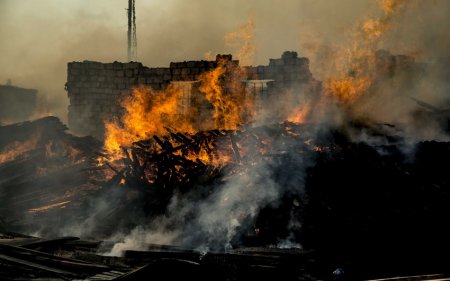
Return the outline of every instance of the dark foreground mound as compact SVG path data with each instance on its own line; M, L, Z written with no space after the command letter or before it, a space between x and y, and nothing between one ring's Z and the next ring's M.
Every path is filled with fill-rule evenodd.
M238 132L204 132L198 136L176 135L174 139L154 138L157 152L148 149L146 142L134 145L120 167L111 163L112 180L102 179L93 164L101 145L91 138L79 138L65 132L65 128L56 118L45 118L37 121L0 127L0 150L4 158L0 165L0 229L2 233L0 244L0 273L10 279L54 278L58 280L87 278L91 276L105 280L139 280L147 276L192 277L208 280L240 280L261 279L306 280L327 279L356 280L404 275L449 274L449 268L444 255L450 251L450 172L450 143L431 141L408 143L382 126L352 127L350 130L364 130L374 142L361 142L349 137L349 128L314 129L314 125L280 124ZM251 162L265 162L272 170L272 180L282 189L278 198L261 205L256 216L244 218L231 242L233 249L224 249L219 245L206 255L186 245L182 248L173 246L149 245L140 251L126 251L123 258L103 257L95 254L112 246L107 243L83 241L73 237L49 240L14 234L8 231L38 233L42 236L80 235L98 241L120 229L127 230L152 221L153 217L165 214L172 195L177 193L202 203L215 193L208 191L213 187L220 189L224 178L235 177L247 172ZM222 167L213 166L175 151L183 141L188 146L204 145L205 137L222 144L225 139L232 160ZM152 177L144 178L143 164L154 160L158 165L149 166ZM28 149L23 149L18 145L35 138ZM11 149L24 150L14 156L6 155ZM257 154L247 148L262 144ZM188 219L177 227L184 228L193 222ZM219 243L212 238L207 243ZM291 248L302 245L303 250Z

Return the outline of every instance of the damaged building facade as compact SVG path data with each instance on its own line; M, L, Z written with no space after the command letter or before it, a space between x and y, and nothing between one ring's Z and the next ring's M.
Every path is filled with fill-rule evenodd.
M70 100L68 122L69 128L75 133L82 135L90 135L103 139L105 122L120 117L122 110L121 99L129 94L131 88L143 85L158 91L163 90L172 84L182 88L184 93L179 105L180 114L188 112L190 106L196 106L201 112L197 115L198 123L208 121L208 111L213 110L206 105L199 105L198 100L204 98L198 89L202 79L202 75L217 68L222 61L235 70L231 76L224 75L224 79L233 79L242 85L242 94L253 100L253 111L257 111L263 104L272 111L270 118L276 118L279 113L279 121L286 120L287 116L283 116L283 108L276 108L275 104L287 94L294 95L300 100L311 95L319 95L322 90L322 83L314 78L310 70L309 59L305 57L299 57L296 52L286 51L278 59L270 59L268 65L250 66L240 66L238 60L232 60L232 55L218 55L214 61L194 61L172 62L169 67L163 67L149 68L138 62L120 63L121 62L105 63L89 61L68 63L68 80L66 84L66 89ZM376 53L376 62L377 76L384 81L400 77L409 84L418 79L423 71L424 66L416 62L413 57L401 55L393 55L386 51L381 50ZM376 79L372 86L377 87Z
M279 59L270 59L268 65L254 66L239 66L239 61L232 59L231 55L217 55L216 61L194 61L172 62L169 67L148 68L137 62L121 63L117 62L107 63L88 61L68 63L68 80L66 86L70 102L68 120L70 129L74 132L81 135L91 135L102 139L104 132L104 122L119 117L121 110L120 99L134 87L144 85L156 90L162 90L171 84L176 84L180 87L184 87L187 93L187 98L180 107L186 109L191 103L191 97L190 92L197 89L201 75L218 67L221 60L239 70L239 82L245 90L245 94L251 96L260 102L268 99L271 95L299 87L306 88L310 92L315 92L320 87L320 83L314 79L309 67L309 59L298 56L296 52L284 52Z

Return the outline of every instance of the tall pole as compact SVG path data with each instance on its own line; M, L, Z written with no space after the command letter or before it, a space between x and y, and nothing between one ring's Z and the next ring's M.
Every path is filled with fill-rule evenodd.
M135 5L135 0L129 0L128 3L127 16L128 14L128 30L127 34L128 42L128 61L136 61L137 59L137 45L136 30L136 26Z

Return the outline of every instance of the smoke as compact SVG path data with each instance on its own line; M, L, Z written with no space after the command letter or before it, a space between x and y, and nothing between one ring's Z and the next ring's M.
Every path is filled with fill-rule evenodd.
M40 111L55 114L63 120L67 120L68 99L64 87L66 80L67 62L74 61L92 60L106 62L126 60L126 1L117 0L109 1L69 1L45 0L37 2L30 0L19 1L4 0L0 2L0 63L3 67L0 71L0 83L4 83L10 78L13 84L22 87L39 89ZM203 54L209 51L213 54L234 52L232 46L226 46L222 35L238 29L239 25L247 19L248 15L253 15L256 26L256 64L266 64L268 58L277 56L287 49L297 50L298 40L297 34L303 27L300 23L301 18L307 14L313 1L299 1L289 0L283 1L283 5L275 5L270 1L208 1L202 0L188 1L174 0L172 1L141 1L136 3L138 47L138 59L148 66L168 66L171 61L178 61L202 59ZM321 3L324 9L330 4L326 1ZM313 4L311 9L317 9L317 4Z
M216 53L232 53L234 48L225 44L223 35L237 29L251 13L254 24L255 64L267 64L268 58L279 57L284 50L292 50L310 59L310 67L315 78L324 81L348 74L347 54L355 44L355 32L368 19L386 17L376 1L287 0L280 4L274 1L242 0L215 1L203 0L188 1L175 0L171 1L144 1L136 3L137 17L138 59L148 66L168 66L170 61L200 60L205 52ZM0 66L0 81L10 77L15 85L37 89L47 102L48 110L66 120L68 100L64 89L67 61L93 60L108 62L116 60L124 61L126 56L126 3L122 1L65 1L63 5L58 0L24 1L3 0L0 4ZM424 63L422 72L412 76L407 73L400 73L388 79L381 80L350 107L343 107L331 102L323 105L323 97L315 97L288 105L294 110L297 104L305 103L314 108L311 113L316 118L340 124L347 120L344 111L348 110L356 117L405 125L406 130L413 136L428 139L441 137L439 129L426 126L420 132L411 127L411 114L417 106L409 97L418 98L443 109L448 107L449 42L448 29L450 2L446 0L424 1L406 1L396 13L389 16L389 24L370 49L371 53L382 48L396 54L414 55L416 62ZM174 196L166 214L112 239L123 241L116 244L109 254L117 255L126 249L141 249L150 243L175 244L213 250L229 248L234 237L249 229L259 210L281 198L286 193L302 194L305 169L314 162L308 157L290 156L294 158L279 162L269 160L250 165L245 172L231 177L213 187L212 193L204 201L197 190L187 195ZM72 234L81 229L91 233L103 217L99 215L111 208L111 201L106 200L90 204L91 215L88 219L68 228L62 229L64 233ZM289 103L289 99L270 106L282 110ZM275 147L293 151L283 143L274 143ZM374 140L369 136L355 136L369 143ZM285 244L294 243L288 235ZM305 89L296 89L298 94L304 93ZM299 224L292 222L294 228Z
M325 82L325 93L336 97L340 103L338 110L329 104L325 106L328 117L335 117L334 123L348 122L348 118L364 120L381 123L391 123L404 130L405 136L414 140L432 139L445 140L449 138L443 130L442 125L429 118L425 121L417 112L424 111L410 98L415 98L431 104L440 109L450 108L450 104L447 96L449 88L448 78L449 44L448 33L440 24L447 25L450 3L443 1L415 1L382 0L373 2L371 11L366 10L339 32L328 30L319 24L314 24L310 21L305 22L307 27L300 32L300 48L311 61L311 70L315 78ZM330 4L329 9L336 5L342 6L342 2ZM320 16L312 13L311 17Z
M230 249L239 244L242 237L249 234L256 235L254 223L261 209L268 206L277 207L281 198L287 194L301 196L304 191L304 185L305 169L314 162L309 154L283 154L283 151L293 151L296 144L274 138L273 151L279 153L281 158L273 157L257 159L245 163L229 176L216 184L197 187L187 194L177 194L173 196L165 214L150 221L144 226L140 225L129 232L114 235L109 240L118 241L106 255L120 256L125 250L136 249L144 249L150 244L169 244L196 249L202 252L209 251L221 251ZM285 246L300 247L290 233L285 237L281 237L279 245ZM286 227L290 229L300 228L298 218L293 217ZM266 134L272 134L268 130Z
M415 69L407 68L399 71L390 79L384 79L379 82L373 94L362 101L360 108L364 108L368 117L377 120L385 119L383 121L403 125L407 137L415 139L426 139L445 140L449 138L437 123L430 119L424 127L419 124L415 112L423 109L410 99L411 97L424 101L441 109L450 108L448 96L450 85L447 78L449 69L449 54L450 40L444 28L439 24L447 25L450 3L443 1L403 1L403 6L398 13L392 15L390 27L380 39L378 48L389 50L395 54L403 54L411 56L415 61ZM399 67L402 62L398 62Z
M236 30L251 15L255 24L255 64L267 64L268 58L278 57L284 50L295 50L302 56L310 57L313 75L320 81L330 77L329 72L340 61L335 59L340 48L349 45L349 36L353 31L356 22L361 22L369 16L378 16L384 11L378 7L378 1L367 1L286 0L281 4L270 1L212 1L202 0L189 1L174 0L170 1L142 1L136 3L137 15L138 59L148 66L167 66L172 61L194 60L201 59L205 53L232 53L235 49L225 44L223 34ZM0 82L11 78L14 85L39 89L41 111L46 111L66 120L68 100L64 87L66 80L66 63L72 61L94 60L106 62L126 60L126 1L67 1L63 4L56 0L25 1L1 0L0 5L0 55ZM448 24L450 3L445 0L423 1L406 1L406 9L393 20L393 27L385 34L379 47L400 54L414 54L419 61L433 62L433 71L441 72L440 62L448 62L449 37L445 28ZM442 92L447 92L449 88L436 86L422 94L430 102L442 103Z
M244 66L253 64L255 52L254 39L255 34L254 33L255 26L252 18L250 17L247 22L247 23L240 26L239 31L230 32L225 35L225 44L238 49L234 53L237 60L239 60L240 64Z

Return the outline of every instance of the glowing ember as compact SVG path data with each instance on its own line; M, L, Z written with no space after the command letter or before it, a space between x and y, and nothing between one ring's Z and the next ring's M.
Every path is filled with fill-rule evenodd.
M66 207L67 204L71 202L72 201L65 201L61 202L53 204L40 207L36 208L29 209L29 212L32 213L44 212L49 210L50 209L56 208L58 207L62 208Z
M295 109L291 115L287 118L287 121L297 123L304 123L311 110L312 109L308 106L304 105L305 106L301 106Z
M23 154L36 148L37 143L38 139L37 137L34 137L29 140L22 142L15 142L4 149L4 152L0 153L0 164L9 161L16 159L19 156Z

